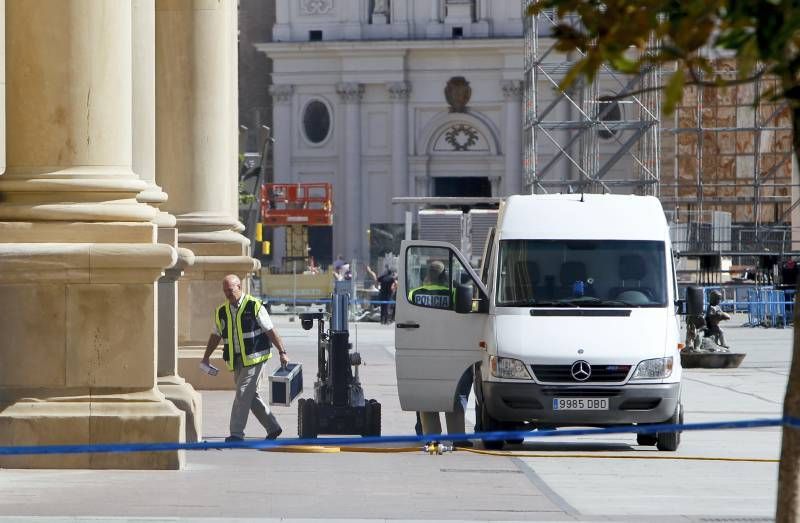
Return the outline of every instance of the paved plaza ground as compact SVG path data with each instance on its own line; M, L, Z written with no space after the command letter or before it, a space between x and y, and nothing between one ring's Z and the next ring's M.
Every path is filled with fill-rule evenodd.
M769 521L774 513L778 464L770 461L715 461L684 459L649 459L707 457L773 460L779 458L780 430L773 428L747 430L685 433L679 451L664 454L651 447L636 447L634 435L530 439L514 448L517 456L486 456L461 451L437 457L419 453L389 454L298 454L237 450L188 452L184 471L0 470L0 521L182 521L398 521L402 520L669 521ZM779 417L790 362L792 329L741 328L742 317L729 321L728 338L733 347L748 354L741 368L732 370L685 370L683 396L687 422ZM399 410L394 367L394 327L375 324L351 324L351 335L366 362L361 374L367 394L383 403L383 434L413 434L414 414ZM306 395L310 394L316 364L316 331L304 331L286 316L274 317L292 358L304 364ZM205 438L212 441L226 436L232 392L203 392ZM296 407L275 408L286 437L296 436ZM251 416L247 437L264 438L264 431ZM217 379L232 379L222 372Z

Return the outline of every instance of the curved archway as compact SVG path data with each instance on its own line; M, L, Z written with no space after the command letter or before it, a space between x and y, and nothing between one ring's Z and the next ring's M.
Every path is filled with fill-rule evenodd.
M434 148L439 138L447 133L449 129L461 127L471 129L484 139L483 149L473 149L474 152L488 153L492 155L500 155L499 132L492 121L479 113L457 113L441 112L434 117L423 129L418 136L417 150L426 154L433 154L439 152L469 152L469 150L453 150L449 151L443 150L438 151Z
M483 196L487 197L497 195L503 170L503 159L498 138L499 134L493 122L484 115L476 112L466 113L441 112L432 118L417 137L416 149L425 160L422 172L417 173L417 194L424 194L434 196L460 196L464 197Z

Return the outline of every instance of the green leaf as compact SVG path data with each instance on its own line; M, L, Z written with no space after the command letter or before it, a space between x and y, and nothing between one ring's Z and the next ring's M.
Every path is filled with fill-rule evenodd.
M663 109L664 113L668 115L673 113L676 106L683 96L683 89L685 82L685 74L684 69L679 67L670 79L665 88L664 95Z

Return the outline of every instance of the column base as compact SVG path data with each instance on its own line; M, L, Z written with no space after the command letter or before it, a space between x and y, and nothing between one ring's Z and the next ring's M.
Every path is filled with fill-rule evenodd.
M210 363L220 370L216 376L211 376L202 371L199 367L204 352L204 348L198 347L196 348L180 348L178 351L178 374L193 386L195 390L235 390L235 384L233 379L227 374L230 374L221 355L221 350L216 350L210 359Z
M174 404L178 409L184 413L185 419L185 441L191 443L200 441L203 433L202 428L202 396L188 383L181 376L166 376L157 378L157 386L159 391L165 395L166 399Z
M182 442L184 433L184 415L171 403L165 400L158 402L134 402L116 401L94 402L20 401L3 408L0 414L0 446L132 443ZM67 454L0 456L0 468L49 469L150 469L177 470L183 468L185 461L185 451L172 451L115 453Z

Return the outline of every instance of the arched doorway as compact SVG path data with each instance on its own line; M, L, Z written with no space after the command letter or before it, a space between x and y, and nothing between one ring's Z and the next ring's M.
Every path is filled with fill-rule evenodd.
M420 134L419 148L425 151L425 173L417 173L417 194L441 197L485 197L498 196L500 189L500 181L504 171L504 164L499 148L493 123L482 115L474 113L440 113Z

